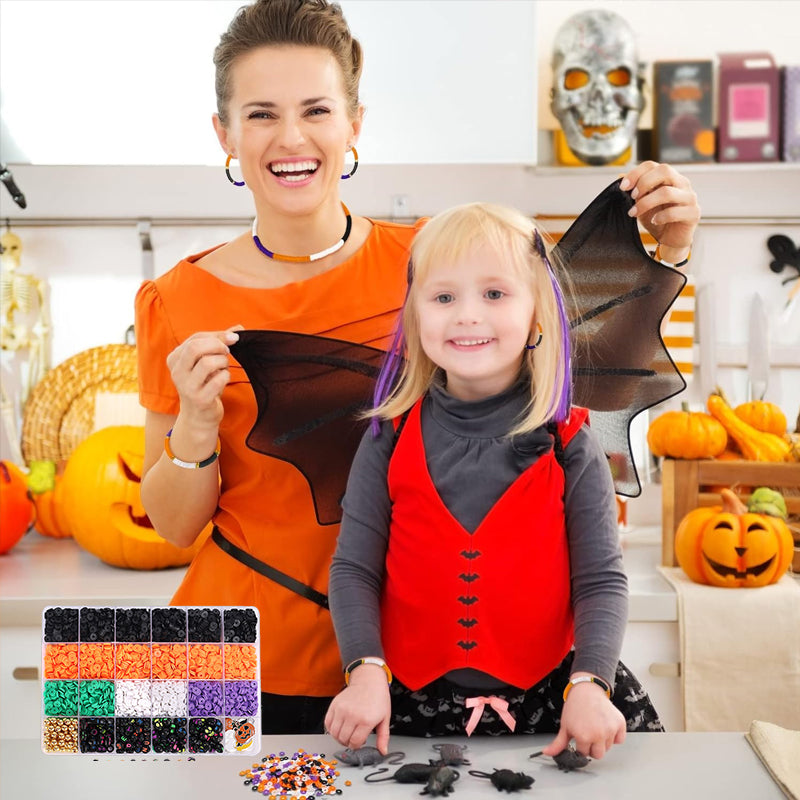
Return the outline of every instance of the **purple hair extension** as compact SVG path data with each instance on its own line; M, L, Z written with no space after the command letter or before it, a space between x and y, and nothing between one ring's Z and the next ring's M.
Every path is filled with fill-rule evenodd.
M562 332L561 343L562 357L565 367L561 385L554 387L550 408L555 407L554 418L556 422L564 422L568 418L572 402L572 381L571 358L570 327L566 312L562 291L547 254L545 246L538 230L535 230L533 239L534 249L546 266L554 293L561 325Z
M397 377L403 363L406 346L402 320L403 311L407 303L412 280L413 270L412 260L409 260L407 276L407 287L402 309L398 315L392 341L384 359L380 372L376 381L373 397L373 408L377 407L386 400L395 385ZM370 425L372 433L375 438L380 434L380 420L376 417L372 417Z

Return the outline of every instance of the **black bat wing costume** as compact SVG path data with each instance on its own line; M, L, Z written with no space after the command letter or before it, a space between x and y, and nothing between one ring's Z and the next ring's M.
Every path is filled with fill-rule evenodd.
M633 203L616 181L605 189L573 223L555 248L554 268L561 281L566 274L574 293L564 292L574 341L573 371L574 403L591 409L590 422L609 459L617 493L635 497L641 490L628 437L631 420L640 412L682 391L686 385L665 347L660 332L660 323L687 280L678 271L654 261L643 248L636 221L626 214ZM244 330L230 351L248 374L258 406L257 420L247 437L247 445L256 451L291 463L303 473L311 489L319 524L339 523L348 470L367 424L355 418L358 411L368 408L385 353L379 349L325 337L275 331Z

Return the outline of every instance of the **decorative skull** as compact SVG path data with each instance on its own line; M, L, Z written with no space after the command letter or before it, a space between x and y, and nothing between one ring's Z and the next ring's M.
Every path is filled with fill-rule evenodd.
M552 58L553 80L551 109L561 125L568 145L575 155L587 164L598 165L610 163L618 158L630 147L637 128L640 113L645 104L641 91L642 79L633 32L625 20L613 12L596 9L577 13L564 22L556 34Z

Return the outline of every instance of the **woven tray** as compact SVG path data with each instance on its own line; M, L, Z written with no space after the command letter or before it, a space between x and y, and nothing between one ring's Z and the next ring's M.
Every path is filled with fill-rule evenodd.
M59 463L67 460L71 453L93 431L96 392L135 392L138 388L136 350L135 345L111 344L88 349L69 358L46 373L33 389L24 410L22 434L22 453L25 461L48 459Z

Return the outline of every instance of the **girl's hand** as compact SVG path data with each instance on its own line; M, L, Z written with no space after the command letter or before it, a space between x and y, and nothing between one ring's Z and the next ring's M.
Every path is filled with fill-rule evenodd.
M677 263L686 257L692 244L695 231L700 218L700 207L689 180L667 164L645 161L638 165L624 176L620 185L622 189L630 192L635 204L628 213L635 216L660 245L660 257L672 263Z
M167 365L180 398L181 414L190 423L217 429L223 415L221 395L230 378L228 367L229 346L238 340L238 334L234 331L243 329L241 324L223 331L195 333L172 351L167 358Z
M333 699L325 718L325 730L344 746L354 749L363 747L370 733L375 729L376 735L376 747L384 755L388 754L389 727L391 708L389 688L385 673L381 667L369 664L365 664L358 667L351 673L350 684Z
M611 702L599 686L589 683L583 683L573 686L564 704L559 732L554 741L541 751L546 755L555 756L567 747L571 739L575 739L575 747L580 753L595 759L601 759L614 744L622 744L626 735L626 725L624 716Z

